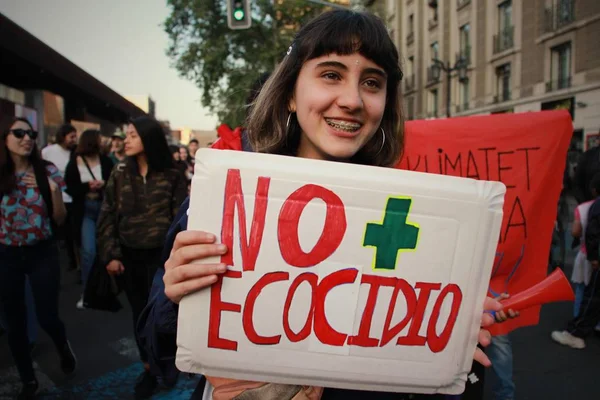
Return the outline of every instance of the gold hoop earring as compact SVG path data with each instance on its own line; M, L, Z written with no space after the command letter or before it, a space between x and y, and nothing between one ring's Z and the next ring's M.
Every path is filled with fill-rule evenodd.
M287 119L286 126L286 134L288 133L291 120L292 114L294 114L294 112L290 112Z
M383 150L386 140L385 132L383 128L384 127L380 127L380 129L382 133L382 144L377 154L378 155Z

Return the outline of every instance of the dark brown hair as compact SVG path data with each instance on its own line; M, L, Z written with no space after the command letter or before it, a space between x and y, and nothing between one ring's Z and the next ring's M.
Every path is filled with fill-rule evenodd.
M0 197L4 194L10 194L16 187L15 166L6 144L6 139L12 126L19 121L25 123L33 130L31 123L27 119L18 117L4 117L0 123L0 136L1 140L0 147ZM29 162L32 166L35 172L39 174L45 174L45 167L47 163L42 159L35 140L33 142L33 148L28 158Z
M69 124L62 124L57 131L55 136L55 140L57 144L63 144L65 140L65 136L73 132L77 132L76 128L73 125Z
M100 132L97 130L91 130L86 130L81 134L76 150L76 154L82 156L91 156L100 154Z
M306 61L328 54L348 55L357 52L369 59L384 69L387 75L387 94L385 110L380 127L385 131L385 143L381 134L377 134L349 161L354 163L381 166L393 166L402 155L404 144L404 128L399 88L402 77L398 52L381 20L371 13L346 10L334 10L322 14L311 21L298 32L286 56L266 82L253 105L247 122L249 141L256 152L295 155L300 141L301 130L296 118L290 118L289 130L286 125L291 112L288 108L294 92L296 82L301 69Z

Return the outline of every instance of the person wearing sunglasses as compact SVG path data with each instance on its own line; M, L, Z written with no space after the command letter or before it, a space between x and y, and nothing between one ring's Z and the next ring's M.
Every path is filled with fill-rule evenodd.
M65 327L59 316L58 301L60 282L60 271L58 247L54 237L57 227L65 221L66 211L62 196L65 185L60 173L55 165L42 159L36 144L37 133L25 118L9 118L0 122L0 312L6 324L9 347L23 384L18 399L34 399L39 385L34 372L27 335L27 314L25 296L25 283L27 278L32 290L38 322L50 337L57 348L62 371L67 374L74 372L77 362L67 338Z

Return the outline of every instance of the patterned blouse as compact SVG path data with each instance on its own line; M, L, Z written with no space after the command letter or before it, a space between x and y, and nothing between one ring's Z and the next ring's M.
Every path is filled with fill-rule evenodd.
M0 243L9 246L29 246L50 238L53 234L46 207L38 187L32 188L27 187L23 180L25 172L16 174L16 189L11 193L2 197L0 201ZM58 184L59 188L63 191L65 190L65 183L58 169L53 165L46 165L48 177Z

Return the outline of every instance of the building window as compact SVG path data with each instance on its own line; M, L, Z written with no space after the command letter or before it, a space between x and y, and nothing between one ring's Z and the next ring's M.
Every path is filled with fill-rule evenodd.
M567 25L575 20L574 0L556 0L556 22L557 28Z
M438 8L437 1L430 1L429 4L429 20L437 22L438 20Z
M408 91L414 90L415 86L414 63L414 56L409 56L408 59L407 65L404 77L405 83L405 90Z
M498 33L494 37L494 53L502 52L513 47L514 41L514 28L512 22L512 4L510 0L498 5Z
M551 49L551 81L547 83L547 91L557 90L567 88L571 86L571 42L567 42Z
M512 2L509 0L498 5L498 27L500 31L509 27L512 26Z
M510 87L511 89L511 75L510 64L505 64L496 68L496 76L497 80L495 102L499 102L506 101L510 100L511 96Z
M459 44L460 52L459 57L465 59L469 65L470 63L470 54L471 50L470 39L470 24L468 23L460 27L459 34Z
M428 117L437 117L438 115L438 89L434 89L429 92L428 107Z
M412 14L410 14L408 20L408 27L407 40L407 44L411 44L414 40L414 15Z
M435 42L433 42L430 46L430 58L433 59L439 59L439 45L437 41Z
M469 80L465 80L461 82L460 83L460 97L459 102L460 100L459 108L463 111L468 110L469 106L470 94Z
M407 119L409 120L413 120L414 118L414 97L409 97L407 100Z
M552 32L565 26L575 21L575 13L574 0L551 0L545 10L545 23L544 28L545 32Z

